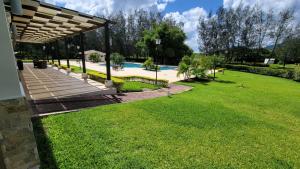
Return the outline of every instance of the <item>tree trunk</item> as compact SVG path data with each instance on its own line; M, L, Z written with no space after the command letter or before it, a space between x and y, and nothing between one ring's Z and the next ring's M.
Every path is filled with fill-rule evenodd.
M278 39L279 41L279 36L277 36L275 42L271 53L271 57L274 57L276 46L277 48Z
M213 69L214 73L214 77L213 80L215 80L215 68Z

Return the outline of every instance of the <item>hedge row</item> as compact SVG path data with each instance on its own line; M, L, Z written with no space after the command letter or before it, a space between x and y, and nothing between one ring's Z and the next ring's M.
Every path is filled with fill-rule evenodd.
M66 65L61 65L60 68L66 70L68 69L68 66ZM70 67L71 68L71 72L74 72L74 68Z
M236 63L229 63L227 64L234 65L244 65L248 66L261 67L269 67L270 65L269 64L259 63L242 63L244 64Z
M142 76L124 76L120 77L117 77L123 79L127 81L135 81L142 82L155 85L156 80L155 78L151 78ZM168 87L169 80L168 82L168 80L158 79L157 80L157 85L164 87Z
M87 72L89 78L96 81L103 83L105 83L106 77L107 77L106 74L94 71L89 71L91 72ZM124 84L125 83L123 79L118 78L114 77L111 77L112 83L113 81L113 86L118 90L116 91L121 91L121 89ZM67 70L67 65L63 65L59 66L57 65L59 64L55 63L54 64L50 62L49 64L52 65L52 64L56 67L58 67L62 69ZM74 68L71 68L72 73L74 70Z
M252 73L264 75L279 77L288 79L292 79L296 81L300 81L300 67L298 66L294 69L275 69L267 67L259 67L243 65L237 65L227 64L224 66L228 69L235 70L239 71Z
M33 63L33 60L29 59L22 59L22 62L25 63Z
M106 74L104 74L99 72L95 73L97 72L89 72L87 73L90 79L103 83L105 83L106 78L107 78ZM116 91L121 91L121 89L125 82L124 80L119 78L113 77L111 77L112 83L113 81L113 86L118 90Z
M300 82L300 66L297 66L294 71L294 80Z

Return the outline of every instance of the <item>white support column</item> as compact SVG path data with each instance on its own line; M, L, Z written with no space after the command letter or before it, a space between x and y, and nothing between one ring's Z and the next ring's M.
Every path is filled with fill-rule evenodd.
M5 100L18 98L23 96L16 66L16 62L12 45L11 37L5 13L5 10L3 0L0 0L0 100Z

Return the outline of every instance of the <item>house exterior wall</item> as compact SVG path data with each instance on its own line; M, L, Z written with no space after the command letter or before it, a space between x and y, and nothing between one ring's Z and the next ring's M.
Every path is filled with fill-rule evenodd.
M31 121L31 113L28 107L27 102L24 98L20 98L16 99L12 99L3 101L0 101L0 145L1 149L0 164L4 165L6 169L35 169L39 168L39 158L36 144Z
M22 92L20 86L18 74L16 68L16 62L11 41L10 33L8 27L3 1L0 1L0 37L1 42L0 49L0 100L12 99L15 98L22 97Z
M0 169L34 169L39 168L39 158L35 138L33 132L31 120L31 112L27 104L27 102L22 91L22 87L19 80L13 48L4 7L3 1L0 0Z

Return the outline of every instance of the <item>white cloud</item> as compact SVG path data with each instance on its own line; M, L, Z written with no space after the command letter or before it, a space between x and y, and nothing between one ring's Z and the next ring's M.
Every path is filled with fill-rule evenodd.
M224 7L227 8L232 7L234 8L238 6L241 2L245 5L249 5L252 6L257 5L263 9L265 11L273 10L275 12L279 12L285 9L294 9L295 11L295 18L298 23L300 23L300 0L224 0L223 3Z
M197 30L198 20L200 16L207 17L207 12L202 8L198 7L185 11L181 13L177 12L166 13L165 18L171 17L175 19L177 23L184 23L183 31L187 34L187 38L188 37L185 43L195 51L199 51L198 46L198 39Z
M121 10L124 11L128 11L133 9L148 8L154 9L160 11L164 11L168 3L174 2L176 0L75 0L45 0L45 2L46 2L57 5L62 5L67 8L94 15L97 14L102 14L107 15L112 13L112 12Z
M156 3L158 11L164 11L166 7L168 4L168 3L176 1L174 0L161 0Z
M177 0L43 0L49 3L62 6L82 12L94 15L97 14L102 14L107 15L120 10L127 11L141 8L161 11L164 11L168 4L173 2ZM174 12L168 13L164 16L167 17L172 16L178 23L181 22L185 24L183 28L188 38L185 43L191 47L194 51L198 51L197 34L198 17L203 16L207 17L207 12L202 7L196 7L180 13L181 12ZM224 7L237 7L241 1L246 5L253 5L257 4L267 11L271 9L275 12L281 11L282 9L289 8L293 8L295 11L296 22L300 23L300 0L223 0Z

